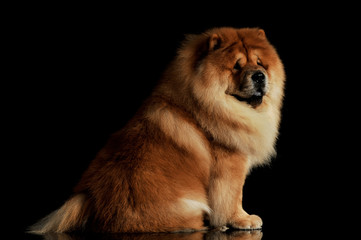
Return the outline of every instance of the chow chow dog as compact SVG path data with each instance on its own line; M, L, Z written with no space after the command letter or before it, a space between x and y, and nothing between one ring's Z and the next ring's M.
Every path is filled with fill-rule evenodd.
M283 65L274 47L269 43L263 30L256 28L215 28L198 35L188 35L180 47L176 56L147 100L125 127L111 136L108 142L91 163L74 190L74 194L65 204L30 228L30 232L35 233L84 231L103 232L168 232L191 231L227 227L239 229L259 229L263 226L260 216L248 214L242 207L242 190L247 175L251 168L267 163L275 153L275 143L278 133L280 114L284 92L285 75Z

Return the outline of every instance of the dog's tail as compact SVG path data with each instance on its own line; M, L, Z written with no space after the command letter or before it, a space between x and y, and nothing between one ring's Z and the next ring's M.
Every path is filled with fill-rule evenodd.
M88 218L89 209L89 202L85 194L76 194L67 201L65 202L63 206L53 212L35 224L28 228L28 232L35 234L43 234L53 232L60 233L64 232L68 232L76 230L81 230L85 225Z

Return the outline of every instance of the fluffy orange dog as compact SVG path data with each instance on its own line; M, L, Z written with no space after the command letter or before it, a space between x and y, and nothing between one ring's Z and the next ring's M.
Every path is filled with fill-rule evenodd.
M242 208L242 189L247 175L252 167L266 163L275 153L274 145L278 134L285 76L282 63L273 47L268 41L263 30L255 28L234 29L230 28L216 28L199 35L192 35L187 37L175 58L150 97L125 128L114 134L92 162L75 189L75 193L62 207L31 227L30 231L34 233L84 231L109 232L157 232L192 231L205 229L204 218L209 220L210 227L220 227L225 226L241 229L259 229L262 225L261 217L250 215Z

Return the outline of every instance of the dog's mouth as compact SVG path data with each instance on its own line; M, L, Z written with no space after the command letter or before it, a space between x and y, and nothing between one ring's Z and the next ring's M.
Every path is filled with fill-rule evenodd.
M246 97L242 97L236 94L232 94L232 96L236 98L237 100L241 102L245 102L255 108L261 104L262 104L264 93L260 91L258 91L251 95L252 96L245 98Z

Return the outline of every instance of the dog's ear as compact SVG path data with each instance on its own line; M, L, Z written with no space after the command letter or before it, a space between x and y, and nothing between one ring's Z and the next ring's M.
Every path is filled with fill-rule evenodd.
M215 33L211 35L208 41L208 47L209 45L208 49L209 51L213 51L219 49L221 45L222 40L221 39L219 35Z
M265 31L262 29L258 29L258 33L257 34L258 38L262 39L262 40L266 39Z
M179 51L180 56L181 55L190 57L192 63L195 68L198 67L199 64L207 55L221 47L222 41L221 37L217 34L214 33L214 34L186 35L186 38L182 45L182 46Z

